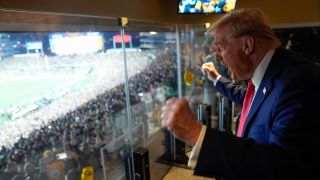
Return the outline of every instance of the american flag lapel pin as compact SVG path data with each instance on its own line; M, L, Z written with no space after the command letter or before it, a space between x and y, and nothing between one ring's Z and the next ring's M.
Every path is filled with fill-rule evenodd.
M266 90L267 91L265 87L263 89L263 94L266 94Z

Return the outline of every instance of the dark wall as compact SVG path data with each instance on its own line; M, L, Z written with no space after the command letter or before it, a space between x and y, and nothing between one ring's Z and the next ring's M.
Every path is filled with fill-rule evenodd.
M288 28L274 29L274 31L279 38L281 42L282 47L294 51L307 57L316 62L320 63L320 27L307 27L303 28Z

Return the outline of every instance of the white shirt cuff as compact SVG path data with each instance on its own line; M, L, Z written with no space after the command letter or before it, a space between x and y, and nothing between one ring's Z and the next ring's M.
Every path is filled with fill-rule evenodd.
M213 83L214 83L214 86L216 86L216 85L219 80L221 76L222 75L218 75L216 79L215 79Z
M188 166L192 168L193 169L195 168L197 161L200 151L204 138L204 137L206 130L207 127L203 125L202 124L202 128L196 143L193 147L191 153L188 163Z

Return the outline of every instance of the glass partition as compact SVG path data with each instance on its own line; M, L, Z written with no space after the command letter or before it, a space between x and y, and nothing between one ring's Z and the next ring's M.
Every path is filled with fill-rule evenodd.
M151 179L161 179L171 166L155 163L157 159L165 150L164 136L160 129L160 108L168 97L176 96L176 69L175 30L173 25L160 25L149 22L133 22L131 27L121 27L117 18L92 17L44 13L1 10L0 47L0 172L1 179L23 178L38 179L78 179L82 178L107 179L135 179L133 158L133 154L138 147L143 147L149 149Z
M133 140L141 140L134 144L134 148L140 146L148 148L149 152L150 172L151 179L157 179L162 177L161 171L167 172L170 166L162 163L162 159L170 155L170 143L167 138L171 135L166 130L161 128L161 122L160 117L161 113L161 109L167 99L171 97L177 96L177 76L176 43L176 37L175 26L169 25L162 25L143 23L129 20L129 26L125 28L125 35L130 34L135 34L135 38L139 38L139 48L126 48L126 55L128 62L128 73L136 71L140 68L140 72L129 77L129 87L133 127Z

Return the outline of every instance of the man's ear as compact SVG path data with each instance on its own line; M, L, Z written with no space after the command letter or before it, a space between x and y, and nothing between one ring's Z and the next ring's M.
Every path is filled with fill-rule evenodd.
M244 39L243 51L244 51L246 55L248 55L252 53L254 47L255 39L251 36L245 36Z

